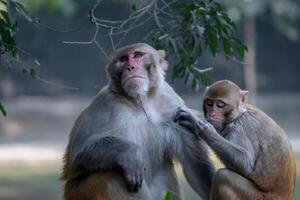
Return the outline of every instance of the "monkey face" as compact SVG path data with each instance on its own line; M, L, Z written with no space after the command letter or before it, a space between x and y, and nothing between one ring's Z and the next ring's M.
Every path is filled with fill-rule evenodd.
M243 113L243 107L247 100L248 91L244 91L240 89L237 85L230 81L226 80L221 80L223 81L218 81L205 89L204 96L203 109L206 119L212 124L213 124L216 129L223 130L224 126L235 119Z
M121 49L117 51L114 57L108 66L108 74L111 79L110 86L117 92L121 91L134 98L141 95L145 95L153 88L157 87L165 75L162 67L160 67L161 63L165 63L166 62L163 57L160 57L160 52L155 50L151 46L142 43L138 43Z
M216 100L212 99L206 99L204 102L204 106L203 104L205 117L216 129L222 129L223 125L225 121L225 115L227 108L227 104L221 100L217 99Z
M135 97L133 96L140 95L144 95L148 92L149 88L149 68L151 67L148 61L149 60L149 56L147 53L137 49L135 49L135 50L127 52L119 57L116 62L116 66L118 71L119 71L120 81L121 88L129 95Z

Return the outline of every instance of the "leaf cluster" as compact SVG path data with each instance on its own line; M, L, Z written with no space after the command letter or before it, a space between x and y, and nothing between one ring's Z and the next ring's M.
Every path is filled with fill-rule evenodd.
M161 21L161 26L149 34L148 38L156 48L162 48L166 50L168 54L172 56L175 63L172 75L172 80L183 79L186 84L191 82L193 89L197 90L200 84L208 85L210 82L207 72L212 68L201 70L198 66L198 61L202 54L207 50L215 57L219 53L223 53L227 59L237 56L242 59L247 48L240 40L235 37L236 26L224 10L223 6L214 0L195 0L191 2L186 2L178 1L172 8L172 13L170 17L165 17Z
M14 15L9 16L8 9L12 7L10 1L0 0L0 5L2 5L4 9L0 9L0 54L3 54L8 53L12 56L16 58L17 54L16 42L14 37L16 32L17 26L17 22L10 18L14 18Z
M8 56L8 58L12 58L18 61L19 57L18 54L17 43L16 45L15 35L17 31L17 15L20 14L23 16L31 23L32 19L22 4L16 1L10 0L0 0L0 55L4 55L4 54ZM22 71L23 73L27 73L34 77L36 76L36 71L33 67L29 69L24 66ZM0 101L0 113L6 117L7 113L4 107Z

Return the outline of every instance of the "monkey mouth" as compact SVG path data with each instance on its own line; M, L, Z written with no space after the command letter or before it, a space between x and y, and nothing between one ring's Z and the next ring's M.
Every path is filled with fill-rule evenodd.
M210 117L206 120L209 122L214 125L216 125L221 124L219 123L223 120L222 119L215 117Z
M147 79L143 76L141 76L135 75L137 76L131 76L126 79L123 81L122 80L122 85L126 84L129 80L134 79Z

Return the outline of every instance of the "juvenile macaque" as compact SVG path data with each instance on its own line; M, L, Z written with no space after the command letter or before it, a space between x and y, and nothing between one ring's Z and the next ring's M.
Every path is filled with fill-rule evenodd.
M90 106L81 113L72 130L68 146L65 155L63 178L65 184L64 199L69 200L137 200L161 200L166 193L170 191L173 200L182 199L173 165L175 158L181 162L185 176L195 191L204 199L208 199L210 191L214 169L207 155L207 147L203 141L195 139L195 135L172 121L179 108L188 109L182 100L164 80L164 71L167 67L167 63L164 57L164 52L156 50L146 44L139 43L119 49L107 66L108 85L102 89Z
M179 124L193 131L199 137L206 141L224 164L226 168L218 170L214 176L211 196L211 200L291 200L293 197L293 193L295 185L296 171L295 162L291 146L285 133L274 121L263 112L252 105L246 104L248 91L241 91L237 85L227 80L223 80L215 83L206 89L204 95L203 108L204 116L208 122L198 120L191 115L189 111L181 110L175 118Z

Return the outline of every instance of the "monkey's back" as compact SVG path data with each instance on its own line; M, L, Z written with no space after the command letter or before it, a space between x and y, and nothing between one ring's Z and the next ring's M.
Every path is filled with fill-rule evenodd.
M243 127L246 134L250 141L254 145L257 157L253 168L253 172L249 177L263 189L267 191L273 191L274 195L280 199L292 199L292 195L295 187L296 171L296 166L291 145L283 129L272 119L260 109L252 105L247 105L246 107L247 111L240 117L239 122Z

